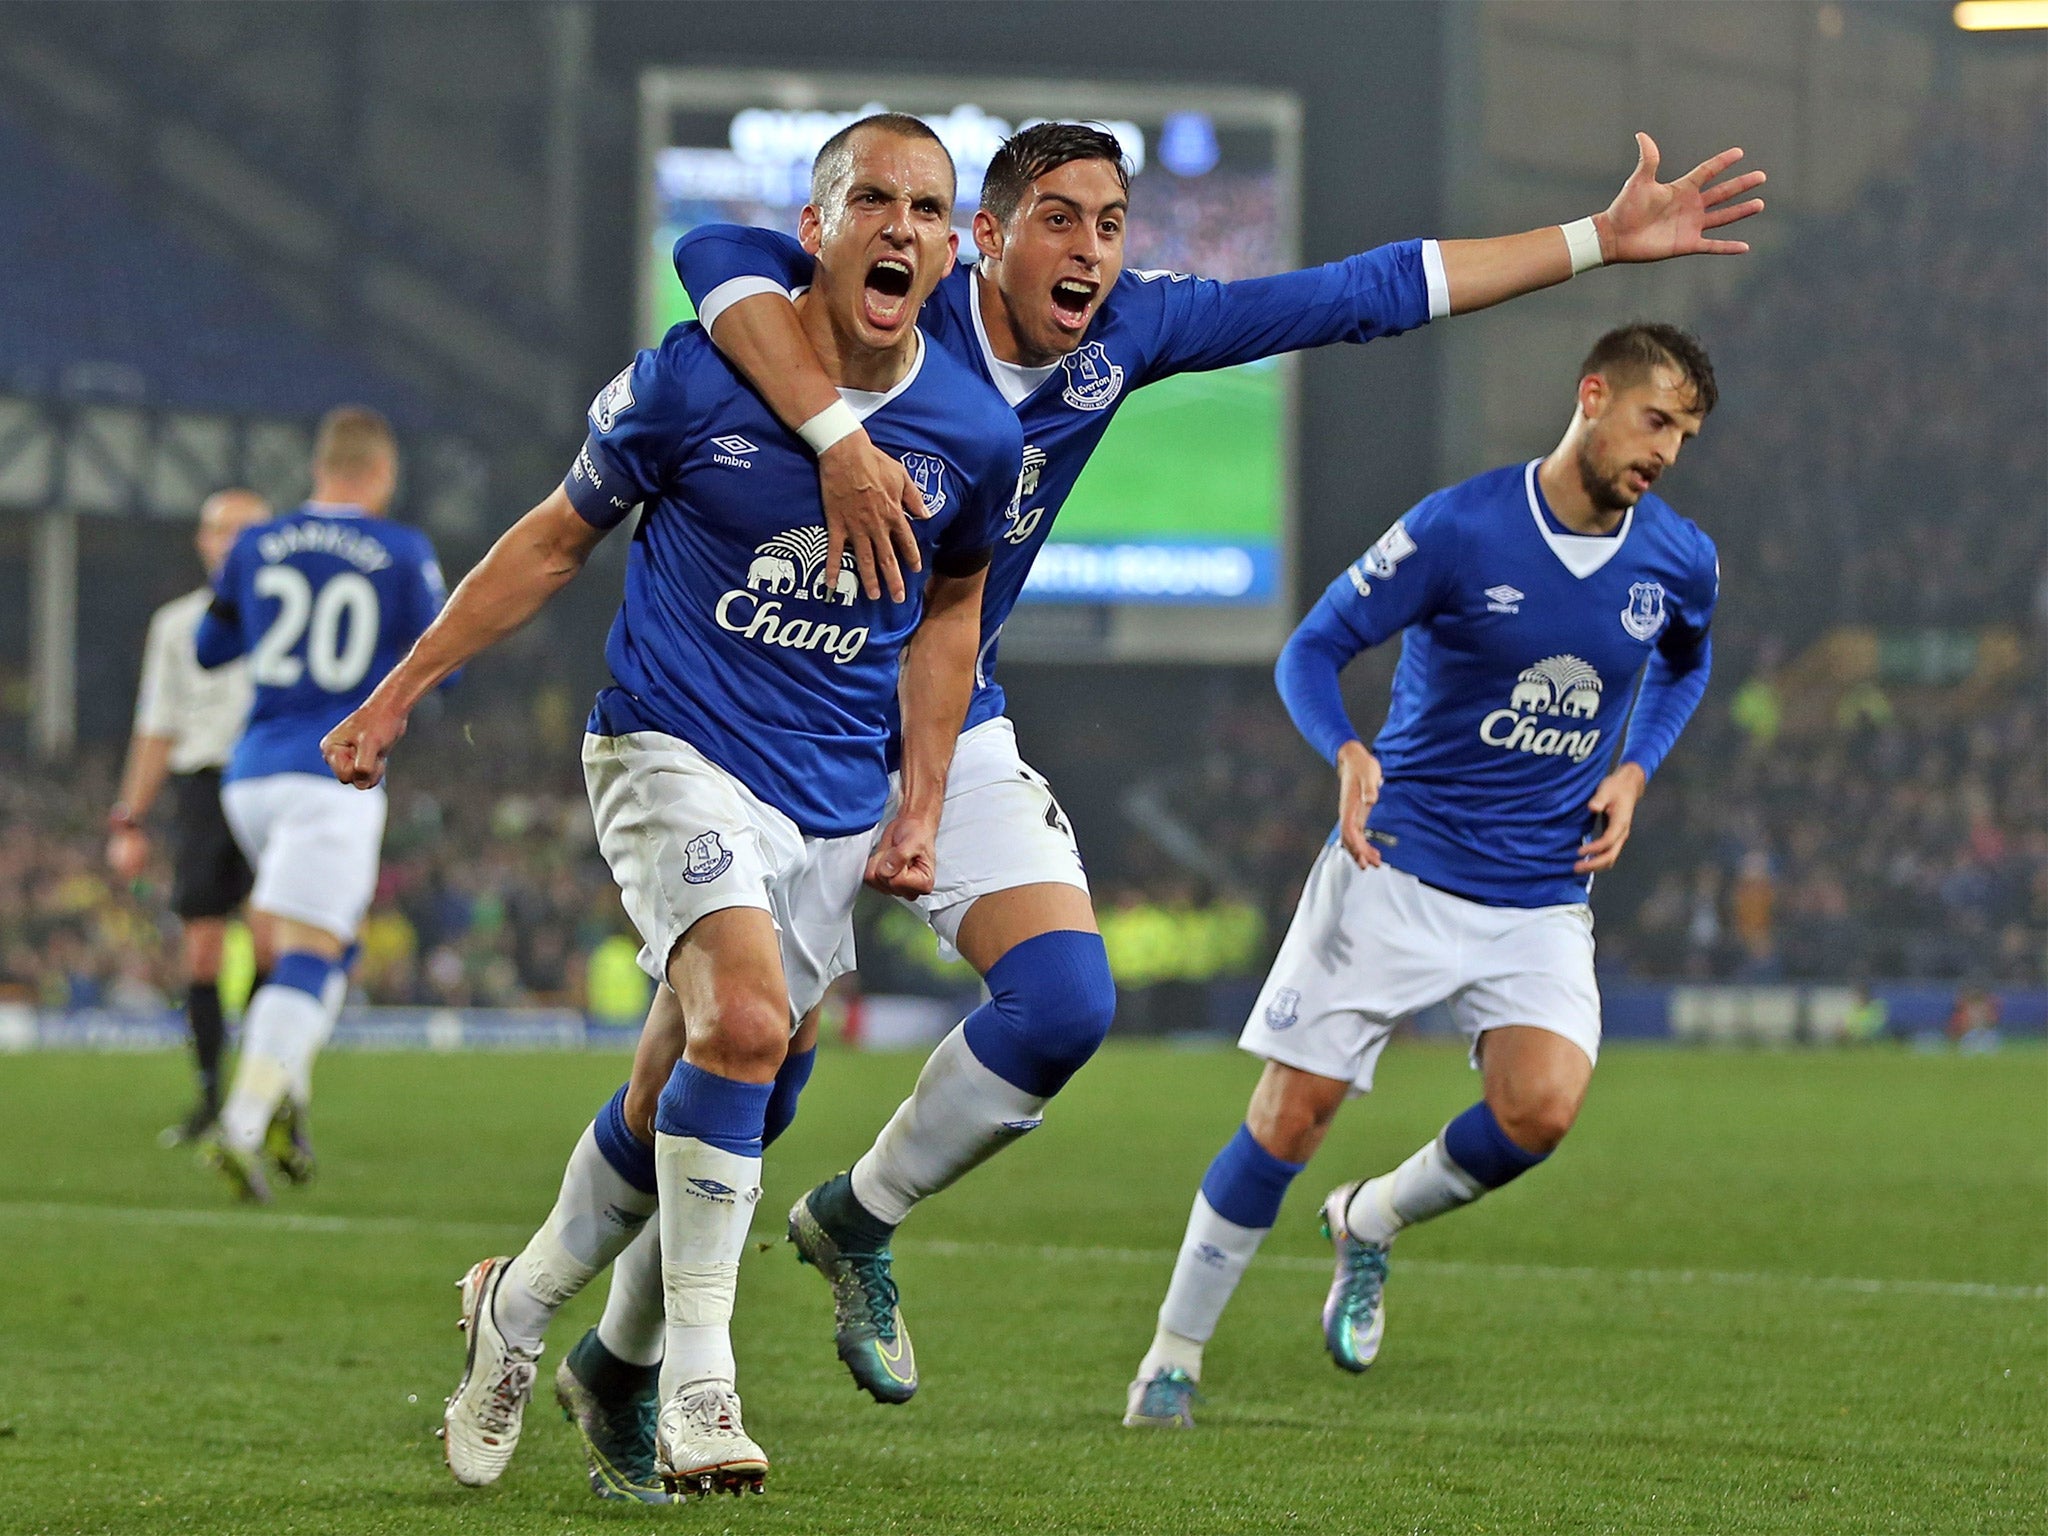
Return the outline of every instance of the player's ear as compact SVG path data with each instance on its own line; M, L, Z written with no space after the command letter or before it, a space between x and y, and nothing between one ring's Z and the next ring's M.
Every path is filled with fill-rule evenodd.
M1580 414L1588 421L1597 421L1603 414L1613 395L1604 376L1598 373L1591 373L1581 379L1578 391L1578 406Z
M800 212L798 238L804 250L815 257L822 247L824 219L815 205L807 203Z
M972 232L976 249L981 255L993 260L1000 260L1003 248L1003 232L1000 224L993 215L985 209L977 209L972 219Z
M940 276L942 280L951 273L957 263L959 240L958 230L949 230L947 240L948 256Z

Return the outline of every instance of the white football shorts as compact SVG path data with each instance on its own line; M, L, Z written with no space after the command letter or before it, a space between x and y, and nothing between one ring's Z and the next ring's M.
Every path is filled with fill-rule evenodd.
M852 913L875 837L871 831L835 838L806 837L787 815L759 799L741 781L682 740L653 731L613 736L585 735L582 759L599 842L643 945L639 964L660 984L675 944L699 918L726 908L749 907L767 911L777 930L790 998L792 1027L822 999L829 985L855 965Z
M953 959L960 925L972 903L982 896L1031 884L1063 883L1088 892L1088 883L1071 825L1046 779L1020 759L1013 722L999 715L964 732L956 745L935 843L935 890L913 904L941 941L942 953ZM892 793L888 816L896 814L896 796Z
M1398 1021L1436 1003L1447 1003L1457 1026L1471 1042L1475 1067L1481 1037L1489 1030L1511 1025L1537 1027L1565 1037L1597 1061L1601 1030L1591 911L1584 903L1525 908L1491 906L1446 893L1388 865L1361 870L1340 844L1327 846L1311 870L1295 916L1238 1043L1247 1052L1321 1076L1351 1082L1353 1094L1370 1092L1376 1061Z
M255 873L249 908L310 925L350 943L354 940L374 895L387 811L385 788L354 789L327 775L291 772L237 780L222 786L221 807L233 835Z

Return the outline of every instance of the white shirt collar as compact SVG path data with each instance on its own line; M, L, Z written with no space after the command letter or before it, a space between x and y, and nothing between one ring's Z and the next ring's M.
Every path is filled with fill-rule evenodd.
M1041 367L1028 367L1003 360L994 352L986 330L981 307L981 279L978 265L971 270L969 305L975 335L991 379L1008 404L1014 408L1036 391L1061 365L1057 362Z
M838 395L853 411L856 417L863 421L906 391L919 375L925 356L925 340L921 330L913 327L915 354L909 367L904 374L889 390L880 392L838 387Z
M1631 506L1618 531L1612 535L1582 535L1557 532L1545 516L1535 477L1542 459L1535 459L1525 465L1525 491L1530 512L1543 539L1563 565L1576 577L1582 579L1596 573L1617 554L1629 535L1635 509Z

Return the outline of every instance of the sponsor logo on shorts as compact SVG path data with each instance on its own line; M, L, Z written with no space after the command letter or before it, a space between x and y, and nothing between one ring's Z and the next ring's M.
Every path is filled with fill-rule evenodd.
M1602 702L1603 680L1592 666L1576 656L1565 654L1548 657L1521 671L1511 693L1509 706L1489 713L1481 720L1477 734L1489 746L1536 755L1568 757L1574 764L1586 761L1597 750L1602 734L1599 729L1569 725L1570 721L1587 720L1596 715Z
M1299 990L1293 987L1283 987L1277 990L1265 1010L1264 1016L1267 1026L1275 1032L1283 1031L1298 1023L1301 998Z
M733 854L725 848L718 833L710 830L693 838L685 845L684 880L693 884L704 884L722 875L733 863Z

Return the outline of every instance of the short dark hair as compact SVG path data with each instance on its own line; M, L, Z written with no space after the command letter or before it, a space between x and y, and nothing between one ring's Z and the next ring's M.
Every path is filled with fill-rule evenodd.
M810 201L822 211L835 200L834 185L851 178L853 154L852 141L857 134L871 129L939 145L947 160L957 194L957 170L939 135L922 119L906 113L882 112L868 115L842 128L823 144L815 157L811 176Z
M1130 167L1120 143L1113 134L1099 124L1076 122L1042 122L1020 130L1006 139L991 160L985 172L980 203L1002 226L1009 224L1034 180L1070 162L1099 159L1111 165L1124 192L1129 193Z
M1659 366L1676 368L1690 385L1700 416L1711 413L1718 401L1718 389L1712 364L1701 341L1687 330L1665 323L1638 321L1612 330L1598 339L1579 368L1579 379L1598 373L1616 387L1634 383Z

